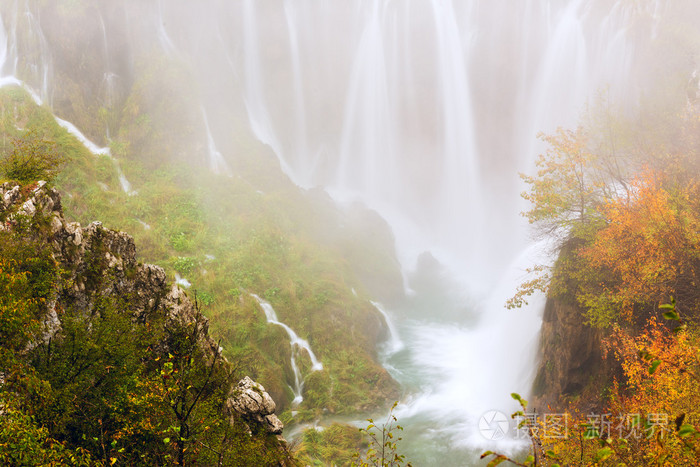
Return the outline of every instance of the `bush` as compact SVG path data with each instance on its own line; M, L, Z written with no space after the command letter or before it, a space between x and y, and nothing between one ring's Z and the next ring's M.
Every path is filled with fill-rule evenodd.
M39 137L34 131L30 131L23 137L13 139L13 148L0 159L0 172L5 178L25 184L39 180L51 181L58 173L63 162L63 157L59 154L55 142Z

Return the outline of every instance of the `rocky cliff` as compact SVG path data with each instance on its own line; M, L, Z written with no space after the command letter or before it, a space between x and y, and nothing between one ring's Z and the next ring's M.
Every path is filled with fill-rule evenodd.
M615 363L604 357L601 346L601 341L605 336L605 330L588 326L585 321L584 311L575 303L562 296L548 298L544 311L540 345L541 357L533 387L532 406L539 413L557 412L562 411L571 403L579 404L583 410L594 410L602 402L601 394L615 370Z
M148 326L157 324L163 328L162 339L153 350L159 355L154 359L173 357L176 333L183 329L193 330L184 337L194 336L202 358L200 364L208 368L218 364L227 375L233 373L232 367L221 354L221 348L208 333L208 320L201 314L197 303L191 299L176 285L169 285L164 269L155 265L138 263L133 239L125 233L107 229L98 221L84 227L63 217L60 193L43 182L24 187L11 183L0 184L0 232L19 233L28 241L48 245L61 277L49 295L43 307L40 331L29 344L28 352L34 347L51 341L59 336L63 327L67 308L73 316L80 315L87 317L100 312L97 304L107 297L119 299L120 313L128 314L133 322ZM279 465L288 465L292 462L281 434L283 426L274 413L276 404L260 385L246 377L238 384L230 384L221 416L232 424L243 423L250 436L258 435L276 437Z

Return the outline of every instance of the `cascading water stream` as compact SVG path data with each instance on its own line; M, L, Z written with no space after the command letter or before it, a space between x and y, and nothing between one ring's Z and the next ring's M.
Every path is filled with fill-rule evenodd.
M217 148L209 126L207 115L203 106L201 110L207 137L207 147L209 166L210 170L215 173L221 173L230 175L230 170L221 152Z
M306 340L301 338L287 325L279 320L274 309L270 303L261 298L258 295L250 294L259 304L265 314L267 321L272 324L282 327L287 333L290 339L291 353L291 365L294 375L294 385L290 386L295 397L292 402L293 407L299 405L303 400L304 377L302 377L300 368L297 363L297 358L302 357L304 350L312 362L311 372L323 370L323 365L317 358Z
M383 317L387 328L387 336L385 346L385 352L389 355L395 354L403 349L404 345L400 337L393 320L381 304L371 300L372 305L378 310Z
M544 149L535 134L575 125L584 107L603 89L611 102L636 103L645 85L639 58L646 37L653 38L667 1L549 0L401 0L351 0L340 2L309 0L203 1L194 8L202 24L178 16L189 2L154 0L147 21L151 41L173 60L191 64L213 98L200 103L209 168L226 174L234 155L223 136L231 121L219 121L231 106L244 115L253 134L275 152L285 173L300 187L322 187L338 201L358 201L375 210L392 226L407 287L412 291L403 303L390 305L391 315L375 303L390 327L385 362L408 394L398 409L411 453L424 464L462 465L466 448L478 448L488 441L479 436L476 420L487 410L511 411L509 392L527 393L532 382L542 302L517 312L502 309L528 265L549 260L528 237L528 227L517 214L524 209L518 172L533 172L535 156ZM306 342L278 320L270 304L255 295L269 322L283 327L290 338L295 403L301 402L304 381L298 363L305 349L315 371L322 368ZM16 17L12 26L0 27L0 82L17 85ZM42 53L29 82L46 98L50 93L50 58ZM38 51L43 37L36 21L28 21ZM431 276L425 270L431 259L441 264L443 273ZM445 286L434 291L428 277ZM89 148L91 143L75 129L75 134ZM108 28L103 24L106 57ZM215 31L215 42L206 40Z
M15 77L18 58L15 57L11 67L11 75L0 75L0 87L9 85L22 87L27 91L38 106L42 106L49 95L50 58L46 41L31 11L27 9L24 13L25 20L31 23L30 29L38 40L41 52L39 61L29 65L30 70L42 69L40 82L42 91L41 97L28 84ZM136 194L120 167L118 161L112 157L109 147L101 147L90 140L72 123L52 114L57 124L73 136L94 155L106 155L112 160L119 179L122 190L130 196ZM0 74L9 67L7 62L14 54L10 51L16 51L16 35L8 36L2 16L0 16ZM17 24L13 23L12 29L17 30Z

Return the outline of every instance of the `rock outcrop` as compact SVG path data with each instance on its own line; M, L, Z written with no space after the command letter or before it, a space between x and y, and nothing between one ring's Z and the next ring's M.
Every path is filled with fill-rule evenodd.
M283 424L274 413L276 408L275 402L264 389L263 386L246 376L246 377L239 382L237 387L233 389L227 401L226 407L229 413L237 413L246 420L256 422L262 424L270 432L276 434L282 434Z
M563 411L571 401L576 400L584 404L583 409L595 409L600 402L600 393L612 373L612 362L604 358L601 348L601 340L604 336L604 330L594 328L586 324L583 310L574 303L570 303L561 298L549 298L546 302L541 333L541 358L533 387L532 402L531 406L539 413Z
M199 346L208 361L212 362L215 358L225 360L218 345L208 333L208 321L200 312L197 306L176 284L168 285L165 271L160 266L138 263L136 255L136 248L133 238L126 233L107 229L99 222L94 222L85 227L75 222L67 222L63 215L59 193L44 182L40 182L33 186L23 187L10 183L0 184L0 232L25 228L27 237L49 243L54 258L62 270L61 285L47 305L43 323L43 335L38 338L46 342L61 330L61 322L56 308L59 303L70 303L74 312L90 315L94 310L95 302L100 296L112 296L128 299L127 311L137 322L145 322L155 315L163 318L165 329L194 325ZM258 423L269 433L280 435L284 424L274 415L275 403L263 387L246 376L238 385L231 388L225 404L228 418L240 416L248 423ZM285 441L279 436L283 448Z

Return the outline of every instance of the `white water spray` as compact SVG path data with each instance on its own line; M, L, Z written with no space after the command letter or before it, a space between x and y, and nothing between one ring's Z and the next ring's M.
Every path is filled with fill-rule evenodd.
M614 101L634 102L643 90L634 53L643 45L628 31L640 11L631 13L625 2L548 1L402 1L358 0L333 8L292 1L284 3L284 23L267 22L261 3L248 0L242 5L242 35L246 109L255 135L275 151L285 171L302 187L322 186L337 200L359 200L377 211L392 225L407 282L416 274L417 257L427 252L447 268L463 293L448 300L473 304L462 319L445 319L439 311L442 302L419 310L420 318L400 322L397 330L405 348L389 359L388 365L401 370L395 375L412 394L398 409L405 422L450 440L441 449L479 446L485 442L476 429L478 417L488 410L511 411L510 391L528 394L533 375L543 301L537 299L526 310L508 311L502 307L529 265L550 260L535 253L519 211L524 210L518 171L532 173L535 157L543 148L535 133L577 124L585 105L604 89ZM289 84L284 94L272 82L281 74ZM265 55L267 50L290 50L287 62L276 54ZM318 88L330 103L313 94Z

